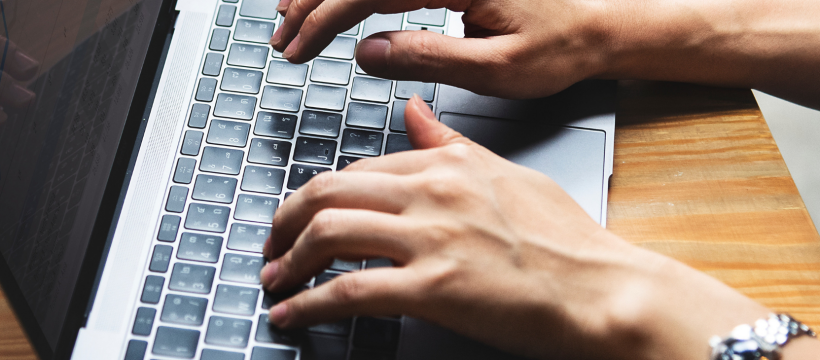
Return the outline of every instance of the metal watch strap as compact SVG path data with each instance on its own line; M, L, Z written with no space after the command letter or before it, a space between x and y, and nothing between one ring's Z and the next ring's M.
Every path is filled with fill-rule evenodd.
M754 325L740 325L733 329L730 336L722 339L717 336L711 337L710 342L712 349L710 360L757 360L765 357L770 360L777 360L781 359L782 347L792 339L804 335L816 337L816 333L807 326L794 319L787 314L770 314L769 318L757 320Z

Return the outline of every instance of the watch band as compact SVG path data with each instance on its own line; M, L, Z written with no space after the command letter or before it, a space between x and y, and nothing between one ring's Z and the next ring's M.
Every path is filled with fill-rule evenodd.
M712 337L709 342L712 347L711 360L758 360L764 357L770 360L780 360L783 348L791 339L804 335L816 337L816 333L807 326L794 319L787 314L770 314L768 318L757 320L753 326L744 324L734 328L729 336L722 339L717 336Z

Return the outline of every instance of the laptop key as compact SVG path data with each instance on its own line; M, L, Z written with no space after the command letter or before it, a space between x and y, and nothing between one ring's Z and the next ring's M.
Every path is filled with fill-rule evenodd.
M260 90L263 73L259 71L239 69L240 68L226 68L225 73L222 78L220 89L224 91L231 91L254 94L258 94Z
M279 169L247 165L244 172L241 189L246 191L277 195L281 194L284 181L285 172L283 169Z
M252 120L254 111L256 104L256 97L224 93L220 93L217 97L216 105L214 111L214 116L224 117L245 120Z
M372 104L353 102L351 102L348 107L346 122L347 126L355 126L376 129L384 129L386 121L388 110L387 106Z
M266 223L268 224L272 222L275 212L278 207L279 200L276 198L243 194L238 196L236 208L234 214L234 219L255 222Z
M177 254L177 259L214 263L218 261L222 246L223 238L218 236L196 234L190 233L183 233L180 242L179 248Z
M411 25L407 25L406 27L405 25L405 30L412 31L420 31L422 30L434 32L441 34L444 34L444 30L441 28L434 28L425 26Z
M233 202L237 181L237 179L231 178L201 174L197 176L193 192L192 198L196 200L208 201L228 204Z
M296 190L305 184L313 177L324 171L331 171L331 169L323 167L298 164L291 164L290 173L287 187L292 190ZM289 193L285 195L287 197Z
M410 99L414 94L418 94L424 101L428 102L433 101L435 90L435 83L427 83L412 81L397 81L395 93L396 98L405 99Z
M175 183L190 184L192 180L193 172L196 167L196 159L182 157L178 159L177 165L175 169L173 180Z
M389 134L388 136L387 143L385 149L385 155L403 151L413 150L412 146L409 141L406 135L394 134Z
M238 175L240 170L245 151L230 149L206 146L203 151L203 155L201 159L200 169L201 171L233 175Z
M249 316L255 314L255 308L258 297L259 289L243 287L222 284L218 286L213 306L213 311L223 313L238 315L244 315Z
M156 245L153 251L151 261L149 266L149 270L153 272L159 272L163 273L168 271L169 263L173 249L171 246L163 245Z
M316 82L321 82L340 85L347 85L350 80L350 75L352 66L349 62L345 62L317 59L313 63L310 80Z
M165 280L165 278L158 276L148 275L145 280L143 290L141 297L141 302L146 303L153 304L157 304L160 299L162 290Z
M252 139L248 159L249 162L277 166L285 166L289 160L292 144L289 142L265 139L254 138Z
M311 135L331 137L338 138L342 120L342 115L337 113L331 113L307 110L304 110L302 116L302 121L300 127L300 133Z
M195 98L198 101L209 102L213 101L214 93L216 88L217 80L212 78L201 78L198 85L197 92Z
M208 53L206 56L205 62L202 73L205 75L213 76L217 76L221 73L221 69L222 63L224 59L224 55L216 53Z
M228 5L220 5L216 18L216 25L218 26L229 27L233 25L233 21L235 14L236 10L236 6Z
M239 43L233 43L230 48L228 55L227 64L229 65L251 67L260 69L264 68L267 62L268 51L268 47L259 46Z
M423 8L418 10L412 11L408 13L407 21L411 23L423 25L440 26L445 26L446 8L431 9Z
M207 119L210 112L210 105L197 103L192 106L191 113L189 117L188 126L194 128L204 128L207 123Z
M394 101L393 106L393 111L391 115L390 127L389 127L391 131L402 132L406 132L406 129L404 115L406 107L407 101ZM432 105L427 104L432 111Z
M254 347L252 351L251 358L250 360L295 360L297 354L295 350L283 349L268 348L260 347ZM307 360L307 359L303 357L301 358Z
M214 267L189 264L185 263L176 263L173 268L171 278L169 284L169 289L179 291L203 294L210 293L215 271Z
M225 233L230 212L230 208L222 206L211 205L198 203L189 205L185 226L188 229L210 232Z
M362 38L363 39L375 33L386 31L394 31L401 30L403 16L402 12L397 14L376 14L372 15L365 20Z
M361 160L361 158L348 156L339 156L337 165L336 170L336 171L340 171L342 170L347 166L358 160Z
M321 57L325 57L348 60L353 60L356 46L356 39L352 37L342 36L338 36L318 55Z
M181 150L181 154L185 155L196 156L199 154L200 147L203 135L203 132L199 131L191 130L186 130L183 140L183 144Z
M325 110L341 111L344 109L345 101L347 94L347 89L345 88L336 87L312 84L309 85L305 101L305 106L310 108L327 109Z
M160 319L162 322L166 322L183 325L200 325L204 322L204 318L207 307L208 300L204 298L194 297L172 294L168 294L165 299Z
M224 51L227 49L227 45L230 35L230 31L226 29L214 29L213 31L211 40L209 45L209 49L215 51Z
M270 22L242 19L238 19L234 35L234 40L262 43L268 43L272 36L274 28L274 23ZM244 4L248 4L247 0Z
M294 332L280 329L270 322L268 314L265 313L260 315L259 314L257 330L255 336L255 340L258 342L267 343L271 343L296 346L299 343L298 338Z
M244 360L244 354L240 353L230 352L221 350L207 349L203 349L201 355L200 360Z
M361 269L362 261L347 261L338 259L334 259L333 263L331 264L330 269L340 271L350 272L351 271L357 271Z
M137 312L134 324L132 328L132 334L146 336L150 335L154 321L156 313L156 309L152 308L144 307L140 307Z
M254 134L262 136L265 136L289 139L293 138L296 126L297 119L296 115L259 111L257 117L256 125L254 129Z
M250 129L250 124L223 120L213 120L209 129L208 136L206 141L211 144L239 147L243 147L246 145Z
M166 356L178 358L185 358L192 359L195 355L200 335L200 331L186 329L182 329L160 326L155 337L152 353L156 355Z
M260 107L266 109L296 112L300 109L300 105L302 96L302 90L276 86L265 86L263 92Z
M349 153L361 155L377 156L380 155L383 138L383 133L360 130L349 129L345 129L340 150L345 153Z
M366 260L366 269L380 268L385 267L393 267L393 264L391 260L387 258L378 258L374 259L370 259Z
M351 99L386 103L390 100L390 94L392 86L392 81L383 79L360 77L354 77L351 93Z
M166 242L174 242L176 238L181 219L179 216L173 215L163 215L161 219L160 225L160 229L157 236L158 240Z
M386 351L395 351L397 348L401 329L401 325L400 321L391 319L380 319L369 317L357 317L353 339L353 345L357 348Z
M129 343L128 343L124 360L143 360L146 352L148 343L146 341L136 340L129 340Z
M270 234L270 226L261 226L237 223L232 224L227 245L228 249L235 250L262 253L265 242Z
M300 87L305 85L308 68L308 64L292 64L286 61L275 60L271 60L266 80L267 82Z
M276 7L279 2L278 0L244 0L240 11L240 15L249 17L253 17L269 19L275 19L277 15ZM269 35L268 39L270 39Z
M181 213L184 209L187 198L188 191L188 187L178 186L172 186L169 192L165 209L170 212Z
M296 143L294 154L294 160L305 162L330 165L334 160L337 142L332 140L319 139L306 137L298 137Z
M356 24L355 26L348 30L340 34L345 35L354 36L358 35L360 26L360 24Z
M259 275L264 264L264 259L261 257L244 255L232 254L229 253L224 256L222 268L220 274L220 279L226 281L231 281L256 285L260 284Z
M252 322L248 320L237 319L219 316L211 316L209 322L205 338L205 343L214 345L238 348L243 348L247 346L249 338Z

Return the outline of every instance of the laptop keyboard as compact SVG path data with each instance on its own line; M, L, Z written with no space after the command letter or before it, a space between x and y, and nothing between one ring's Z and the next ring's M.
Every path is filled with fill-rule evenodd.
M432 106L436 93L436 84L380 79L366 75L353 61L356 42L375 32L404 29L444 32L446 10L421 10L405 14L375 15L337 37L316 59L306 64L290 64L266 43L283 19L275 12L276 0L223 0L219 5L180 144L144 281L138 309L132 314L133 324L125 359L165 358L232 359L394 359L401 330L401 318L358 318L317 325L304 330L283 331L268 323L268 308L302 290L318 286L346 272L393 265L386 259L374 259L357 262L335 260L330 268L299 289L287 294L272 294L262 291L259 275L265 261L261 254L274 213L284 198L321 172L339 170L358 160L411 149L405 133L403 112L407 101L415 92Z

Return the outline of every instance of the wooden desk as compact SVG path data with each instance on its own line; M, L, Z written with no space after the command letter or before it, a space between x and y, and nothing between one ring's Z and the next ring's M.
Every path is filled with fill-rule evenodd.
M717 278L773 309L790 313L816 329L820 328L820 239L751 92L747 90L721 89L671 83L621 82L619 92L618 124L615 141L615 164L609 197L608 228L633 243L674 257ZM34 355L4 298L0 295L0 359L35 359Z

